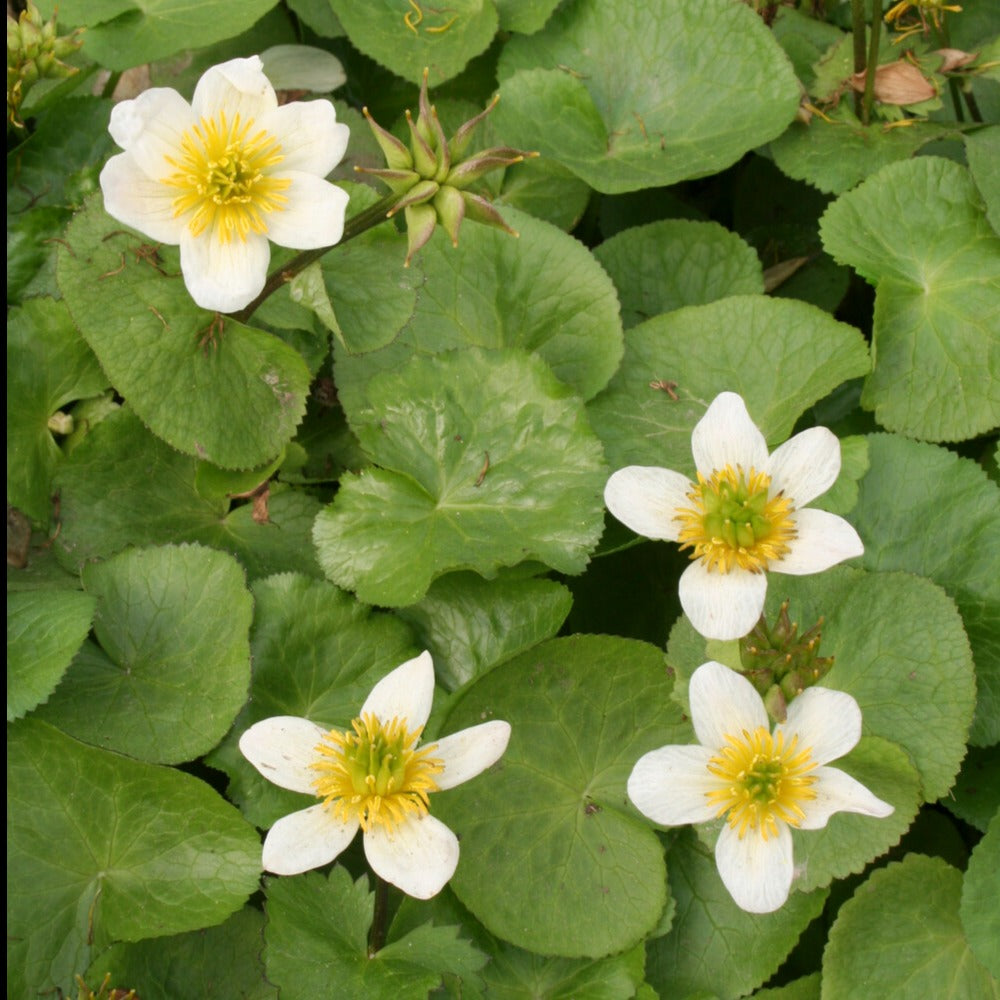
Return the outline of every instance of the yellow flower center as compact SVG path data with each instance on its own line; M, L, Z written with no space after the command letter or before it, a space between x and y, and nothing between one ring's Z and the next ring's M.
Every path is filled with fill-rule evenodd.
M352 721L352 731L330 730L315 749L323 758L310 766L319 774L313 783L317 795L337 818L345 822L356 819L365 832L380 824L390 831L409 816L426 814L429 809L428 794L439 788L432 777L444 770L442 761L431 756L437 745L414 749L423 727L408 732L404 721L395 717L387 723L382 723L371 713Z
M291 180L270 176L268 172L284 159L279 142L263 128L251 135L253 120L242 123L238 113L231 122L223 111L214 119L203 119L184 133L178 158L167 157L167 162L177 170L162 182L181 191L172 204L175 217L193 212L187 226L195 237L207 229L223 243L229 243L235 235L245 242L248 232L267 234L265 215L282 209L288 198L280 193L290 186Z
M741 840L749 829L758 833L765 839L777 835L780 821L797 827L805 815L800 804L816 797L812 787L816 778L808 773L816 767L810 748L797 750L797 735L786 747L782 731L775 738L763 727L758 727L752 734L743 729L741 737L725 736L728 742L708 764L708 770L720 780L720 788L706 794L711 804L718 807L717 816L724 816Z
M763 572L771 562L779 560L790 551L790 542L796 538L792 500L780 493L770 496L770 476L751 467L747 474L741 466L727 466L721 470L715 470L707 481L698 473L698 482L687 495L693 506L679 510L675 518L683 524L678 537L682 548L692 548L691 559L702 559L708 570L729 573L736 567L751 572Z

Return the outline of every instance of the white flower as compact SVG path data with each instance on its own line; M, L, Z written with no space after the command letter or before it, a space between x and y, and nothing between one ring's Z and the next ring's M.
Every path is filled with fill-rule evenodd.
M654 467L630 466L614 472L605 488L605 503L612 514L632 530L648 538L675 541L692 550L692 562L680 577L679 590L680 604L696 629L708 639L737 639L751 631L763 611L766 589L766 570L805 576L864 553L863 544L853 527L841 517L804 506L833 486L840 470L840 443L827 428L814 427L797 434L769 455L764 437L751 420L741 396L727 391L717 396L693 430L692 448L698 479L696 484L677 471Z
M438 893L454 873L460 852L455 833L428 812L428 793L454 787L479 774L503 756L511 731L508 722L492 721L449 735L418 749L419 738L432 706L434 675L430 654L426 652L393 670L373 687L350 731L328 730L307 719L287 716L268 718L250 727L238 742L243 755L271 782L294 791L315 795L324 801L278 820L268 832L263 849L263 868L276 874L293 875L334 861L362 828L365 853L373 872L415 898L427 899Z
M822 829L835 811L852 812L882 818L894 810L845 772L825 765L849 752L861 737L861 713L856 701L846 693L819 687L808 688L790 703L786 721L770 731L763 701L748 680L724 666L710 660L693 673L689 688L690 711L699 746L666 746L644 755L635 765L627 785L629 798L644 815L661 825L700 824L724 815L726 819L714 850L721 879L737 904L746 911L763 914L778 909L786 901L793 878L791 826L806 830Z
M278 106L274 89L263 72L260 57L233 60L208 69L199 80L190 105L172 88L154 88L114 107L108 130L124 152L110 159L100 176L106 212L162 244L179 244L183 279L196 304L207 309L230 313L247 305L263 289L270 258L269 240L294 249L312 249L335 244L341 239L348 195L324 179L344 155L350 131L337 121L332 103L322 100Z

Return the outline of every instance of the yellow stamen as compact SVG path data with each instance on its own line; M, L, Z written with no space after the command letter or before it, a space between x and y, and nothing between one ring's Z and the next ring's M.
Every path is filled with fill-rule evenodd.
M162 182L181 191L173 203L175 218L192 212L187 224L192 234L198 236L207 230L222 243L229 243L235 236L244 242L250 232L267 234L266 214L282 210L288 198L280 193L291 185L290 179L271 176L270 171L284 159L279 142L263 128L250 135L254 121L241 122L239 113L229 122L224 111L214 119L203 118L183 135L178 157L165 158L176 171Z
M718 807L717 816L726 815L726 821L742 840L748 830L758 834L765 840L779 833L779 821L797 827L805 816L801 803L817 797L812 787L817 777L808 773L816 767L811 748L797 750L797 735L786 745L781 731L774 737L763 727L758 727L753 733L743 730L740 738L726 734L727 743L708 764L708 771L720 780L720 788L706 794L710 804Z
M414 749L422 730L407 731L405 721L395 718L383 724L371 713L352 721L352 731L331 730L315 749L322 759L310 765L319 775L313 783L317 795L339 820L357 820L365 832L379 825L390 831L408 817L424 815L429 811L428 794L439 789L433 777L444 770L442 761L431 756L437 745Z
M797 534L792 514L794 510L793 501L781 492L770 496L771 477L752 468L746 474L740 465L713 471L708 481L698 473L698 482L687 495L693 506L677 510L676 520L682 523L679 539L682 548L692 548L691 558L702 560L708 570L729 573L736 567L751 572L763 572L771 562L779 560L787 554Z

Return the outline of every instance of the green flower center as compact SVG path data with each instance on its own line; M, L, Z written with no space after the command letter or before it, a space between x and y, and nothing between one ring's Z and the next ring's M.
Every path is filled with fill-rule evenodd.
M365 832L379 825L391 830L407 817L426 814L429 809L429 793L438 790L433 776L443 771L443 762L431 756L437 744L416 750L416 744L423 729L407 730L404 720L395 718L384 724L370 713L352 721L352 731L330 730L315 749L322 758L310 766L319 774L313 783L317 794L341 821L357 820Z
M796 536L792 501L781 493L770 496L770 476L751 468L747 473L740 467L727 466L721 470L715 470L707 481L698 473L698 482L687 495L693 506L678 510L676 518L683 525L678 537L682 548L692 548L691 559L701 558L709 571L730 572L736 567L752 572L763 572L771 562L779 560L790 551L790 543Z
M248 233L267 234L265 217L268 213L282 210L287 198L282 192L290 186L291 180L270 176L268 171L284 159L279 142L264 129L251 135L253 120L242 123L238 113L229 123L223 111L214 119L203 119L184 134L178 156L166 158L176 171L162 182L181 191L173 201L174 217L192 213L187 225L195 237L209 229L221 243L229 243L235 236L245 242Z
M774 737L763 727L758 727L753 733L743 730L740 737L725 736L728 742L708 764L708 771L718 779L721 787L706 794L710 803L718 808L717 816L726 816L727 823L743 838L749 829L766 839L777 834L779 821L798 827L805 814L800 804L816 797L812 786L816 779L810 772L816 767L811 749L797 750L797 735L786 745L781 731Z

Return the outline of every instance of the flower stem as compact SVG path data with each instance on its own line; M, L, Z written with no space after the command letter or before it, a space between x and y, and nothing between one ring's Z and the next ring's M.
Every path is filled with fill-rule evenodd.
M384 947L387 930L388 900L388 883L379 876L373 872L375 880L375 895L373 919L369 934L368 949L368 957L372 958Z
M866 34L865 7L864 0L852 0L853 61L855 74L861 74L865 69L865 44ZM854 100L854 108L856 116L860 119L862 112L862 99L860 94L855 91Z
M398 200L396 196L390 194L346 221L342 237L338 243L330 246L303 251L288 264L275 270L268 276L263 289L247 306L232 315L232 319L244 324L269 296L311 264L336 246L341 246L372 227L386 221L389 212Z
M865 80L865 87L862 102L862 124L866 126L870 123L872 106L874 98L874 87L876 71L878 64L878 57L882 19L882 0L872 0L871 11L872 16L870 29L869 50Z

